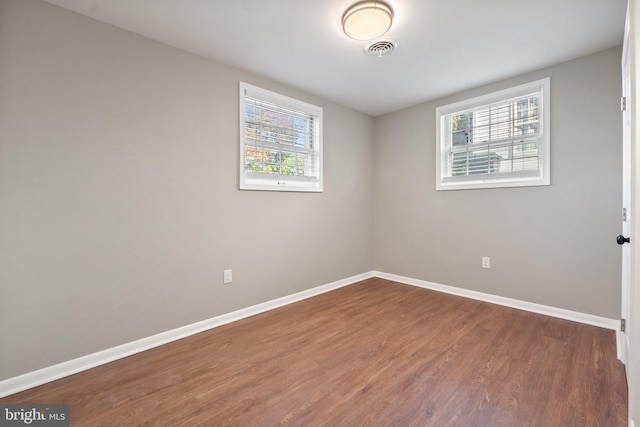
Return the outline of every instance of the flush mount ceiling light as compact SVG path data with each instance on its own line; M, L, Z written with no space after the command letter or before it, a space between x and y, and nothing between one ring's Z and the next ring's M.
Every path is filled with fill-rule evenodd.
M383 35L388 31L392 24L393 18L393 11L390 6L383 2L377 1L364 1L352 5L344 14L342 19L343 29L346 35L355 40L371 40Z

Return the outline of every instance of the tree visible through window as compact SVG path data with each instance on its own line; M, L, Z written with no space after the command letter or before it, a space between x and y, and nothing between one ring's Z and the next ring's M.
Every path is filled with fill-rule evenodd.
M321 133L322 109L287 97L242 83L241 92L241 189L258 189L288 191L322 191L321 168Z

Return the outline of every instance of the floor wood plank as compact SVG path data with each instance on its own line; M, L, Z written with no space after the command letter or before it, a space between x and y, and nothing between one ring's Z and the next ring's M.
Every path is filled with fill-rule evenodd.
M623 367L616 359L614 331L598 328L373 278L344 288L224 326L1 399L0 403L70 403L71 426L187 425L192 426L491 426L626 427L627 393Z

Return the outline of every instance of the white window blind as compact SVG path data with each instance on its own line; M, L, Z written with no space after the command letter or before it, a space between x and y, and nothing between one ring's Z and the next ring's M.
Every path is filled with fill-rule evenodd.
M443 107L437 108L437 190L537 185L549 185L549 113L548 109L549 79L539 81Z
M322 191L322 108L309 104L244 83L240 83L240 188L254 190L299 191Z

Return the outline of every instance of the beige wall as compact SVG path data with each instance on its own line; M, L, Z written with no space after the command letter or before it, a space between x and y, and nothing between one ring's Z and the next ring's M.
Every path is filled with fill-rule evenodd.
M256 76L167 46L36 0L0 0L0 380L201 320L372 270L372 145L373 118ZM324 107L324 143L325 191L321 194L238 191L238 82L242 80ZM222 270L233 268L234 283L222 285Z
M614 237L620 232L621 190L621 119L619 105L621 89L620 48L615 48L525 75L379 117L375 125L375 176L374 265L376 270L491 294L617 319L620 311L621 254ZM551 77L551 186L539 187L448 191L435 192L435 107L545 77ZM491 270L481 269L481 256L491 256Z

